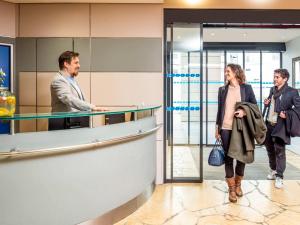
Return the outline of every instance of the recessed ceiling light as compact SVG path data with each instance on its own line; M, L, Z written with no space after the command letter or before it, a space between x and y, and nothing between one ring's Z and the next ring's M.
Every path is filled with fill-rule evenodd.
M247 33L243 33L243 36L246 37L247 35Z
M215 33L213 32L209 34L212 36L215 36Z
M267 3L272 1L274 0L247 0L253 3L264 4L262 3Z
M181 36L178 35L177 38L178 40L181 39Z
M200 0L185 0L188 2L186 3L192 4L196 4L200 2Z

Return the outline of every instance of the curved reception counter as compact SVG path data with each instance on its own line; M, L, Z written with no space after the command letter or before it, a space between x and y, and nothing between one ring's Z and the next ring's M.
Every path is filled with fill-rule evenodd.
M0 135L0 224L7 225L71 225L78 224L85 225L114 224L134 211L147 200L153 191L156 172L156 132L160 126L156 124L155 111L160 106L137 109L116 110L105 112L86 112L51 114L29 114L17 115L13 117L0 119L13 121L28 119L75 117L86 116L105 116L126 113L133 115L129 122L117 123L104 126L85 128L10 134Z

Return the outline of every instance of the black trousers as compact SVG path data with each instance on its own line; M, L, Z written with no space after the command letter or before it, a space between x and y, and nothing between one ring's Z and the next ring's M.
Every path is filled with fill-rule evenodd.
M225 172L226 178L230 178L234 177L234 174L241 176L244 176L245 165L246 164L237 160L237 162L235 168L235 174L234 171L234 167L233 158L232 158L227 155L228 153L230 142L231 134L231 130L224 130L222 129L220 134L221 136L222 144L225 154Z
M286 162L285 145L284 141L278 138L275 138L271 136L272 132L273 132L274 128L270 123L267 123L267 132L265 141L265 145L267 150L269 161L269 166L272 170L276 170L276 176L283 178L283 174L286 168Z
M71 117L69 118L52 118L48 120L48 130L55 130L70 129L86 127L89 127L89 117Z

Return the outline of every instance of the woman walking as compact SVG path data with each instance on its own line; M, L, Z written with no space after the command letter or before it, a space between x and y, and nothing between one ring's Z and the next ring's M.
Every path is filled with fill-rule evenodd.
M232 202L237 202L237 196L240 197L244 195L241 188L241 182L243 178L244 174L245 167L245 163L237 160L235 168L234 169L233 159L228 155L228 151L230 143L231 136L234 117L242 118L247 115L243 109L235 110L236 102L247 102L257 104L257 102L251 85L245 83L245 75L240 65L234 64L229 64L226 66L225 73L226 85L219 88L218 97L218 109L216 123L216 129L215 136L217 140L221 138L223 147L225 154L225 175L226 181L228 185L229 191L229 200Z

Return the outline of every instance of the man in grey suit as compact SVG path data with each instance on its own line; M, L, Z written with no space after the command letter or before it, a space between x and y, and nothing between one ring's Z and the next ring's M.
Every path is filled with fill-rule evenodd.
M75 79L78 74L80 66L79 61L79 53L74 52L70 51L66 51L61 54L58 59L60 71L55 76L51 83L51 102L52 112L65 112L88 111L102 111L103 109L85 101L83 94L78 84ZM72 117L74 118L69 118L49 119L49 130L67 129L81 127L89 127L89 117Z

